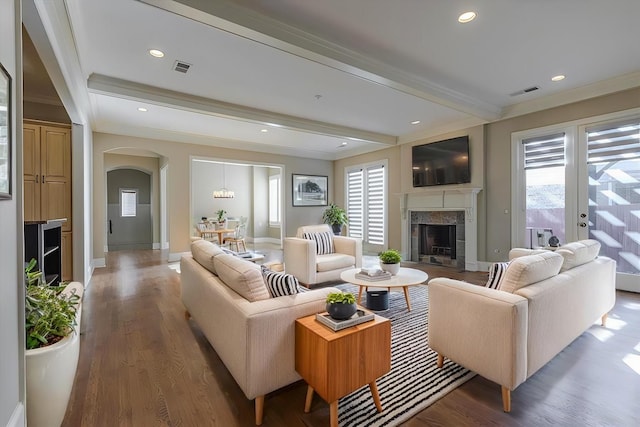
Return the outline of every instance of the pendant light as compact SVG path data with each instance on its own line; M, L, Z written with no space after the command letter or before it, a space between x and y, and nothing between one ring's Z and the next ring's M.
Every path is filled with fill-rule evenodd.
M222 163L223 167L223 186L221 189L213 191L213 197L214 199L225 198L234 198L235 196L234 192L227 189L226 186L225 163Z

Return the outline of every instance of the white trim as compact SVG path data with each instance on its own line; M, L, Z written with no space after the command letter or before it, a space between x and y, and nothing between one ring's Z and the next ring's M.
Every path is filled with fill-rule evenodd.
M281 243L280 239L275 238L271 237L256 237L258 238L253 238L252 242L255 243L265 243L277 245L281 245Z
M101 268L106 267L106 259L104 258L94 258L92 262L92 267L93 269L97 268Z
M26 424L24 406L22 402L18 402L18 403L14 409L11 416L8 421L7 427L24 427Z
M161 249L161 244L158 242L154 242L152 245L152 249L155 250Z
M640 293L640 280L638 280L638 275L629 274L621 273L616 273L616 289L620 290L633 292Z

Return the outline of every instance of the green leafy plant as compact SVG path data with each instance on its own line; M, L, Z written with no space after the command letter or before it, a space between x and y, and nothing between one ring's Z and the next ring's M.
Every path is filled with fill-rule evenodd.
M354 304L356 300L355 301L355 297L352 293L346 292L332 292L327 295L326 302L328 304L340 303L345 304Z
M396 264L401 262L401 256L400 252L394 249L389 249L379 253L378 256L380 260L383 264Z
M348 218L344 209L339 207L332 202L324 212L322 218L324 223L331 225L338 225L342 226L348 224Z
M219 223L224 222L227 212L225 210L221 209L217 211L216 210L217 220Z
M35 269L36 261L32 259L25 269L26 278L25 309L26 344L27 350L51 345L75 331L77 308L80 298L75 292L68 295L62 293L66 283L59 286L49 286L44 283L42 272Z

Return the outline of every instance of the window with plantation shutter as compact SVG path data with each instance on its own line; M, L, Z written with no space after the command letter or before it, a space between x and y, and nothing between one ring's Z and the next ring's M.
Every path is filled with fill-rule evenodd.
M137 205L137 190L130 190L120 189L121 199L121 217L136 217L137 211L136 209Z
M385 197L386 179L384 163L377 163L369 165L353 167L346 170L346 199L347 214L349 219L348 236L362 238L364 243L372 245L385 245Z

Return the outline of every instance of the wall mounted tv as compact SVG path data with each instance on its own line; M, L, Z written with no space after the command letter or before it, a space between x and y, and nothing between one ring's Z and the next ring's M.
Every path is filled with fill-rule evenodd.
M412 148L413 187L420 187L451 184L470 183L469 136L463 136L437 142L414 146Z

